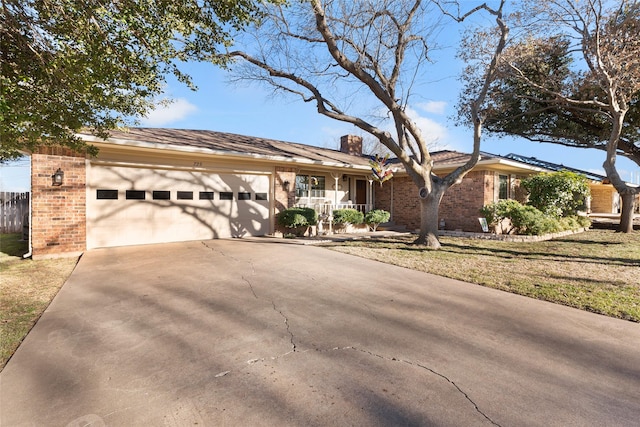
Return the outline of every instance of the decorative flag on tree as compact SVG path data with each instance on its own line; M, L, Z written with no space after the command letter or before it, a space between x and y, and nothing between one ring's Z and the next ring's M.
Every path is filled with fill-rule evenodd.
M389 166L389 153L383 157L381 157L377 154L371 157L369 161L372 171L372 176L374 180L380 183L380 185L393 177L393 172Z

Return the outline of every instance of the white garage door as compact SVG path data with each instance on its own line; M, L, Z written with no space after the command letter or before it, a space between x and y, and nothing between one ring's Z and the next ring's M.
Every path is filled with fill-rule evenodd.
M269 233L269 174L223 174L177 170L147 169L93 164L89 167L87 189L87 248L94 248L207 239L264 235Z

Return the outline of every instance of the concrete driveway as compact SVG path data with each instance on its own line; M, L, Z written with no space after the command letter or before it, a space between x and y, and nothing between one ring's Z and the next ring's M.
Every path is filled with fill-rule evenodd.
M238 426L323 426L328 425L395 426L429 425L470 426L496 425L505 426L628 426L640 424L640 325L332 252L323 248L276 243L266 240L221 240L88 251L64 287L0 375L1 426Z

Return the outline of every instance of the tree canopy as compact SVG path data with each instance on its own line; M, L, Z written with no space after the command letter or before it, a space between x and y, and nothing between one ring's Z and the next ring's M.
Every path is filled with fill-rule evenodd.
M505 50L505 57L510 61L501 63L500 76L495 82L490 95L490 105L485 125L487 132L499 135L515 135L537 142L545 142L583 148L594 148L606 151L612 124L605 107L601 105L593 105L586 109L581 105L560 102L554 92L565 93L569 98L578 100L605 99L606 95L601 86L593 83L584 73L571 70L576 61L569 38L556 36L544 37L535 39L531 38L514 44ZM617 152L640 165L640 92L630 100ZM514 75L511 67L518 69L518 75Z
M18 150L30 150L39 145L60 144L76 149L95 150L84 145L74 134L84 127L103 137L108 131L129 122L131 118L142 116L152 108L163 91L166 76L173 73L182 82L192 85L188 75L180 71L180 62L191 60L211 61L223 65L223 58L216 53L232 43L231 31L259 18L259 9L253 0L218 1L214 0L124 0L115 2L95 0L2 0L0 35L1 64L0 89L0 158L16 157Z

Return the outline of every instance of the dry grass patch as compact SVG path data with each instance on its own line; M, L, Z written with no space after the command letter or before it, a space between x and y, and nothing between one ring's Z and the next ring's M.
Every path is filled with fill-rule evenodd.
M347 242L328 245L334 250L438 275L465 281L628 320L640 322L640 233L623 234L607 230L591 230L586 232L544 242L521 243L446 237L441 237L442 249L435 251L410 244L413 237Z
M22 254L27 253L27 243L19 240L20 234L0 235L0 371L6 363L62 286L73 270L78 260L77 257L34 261L30 259L22 259Z

